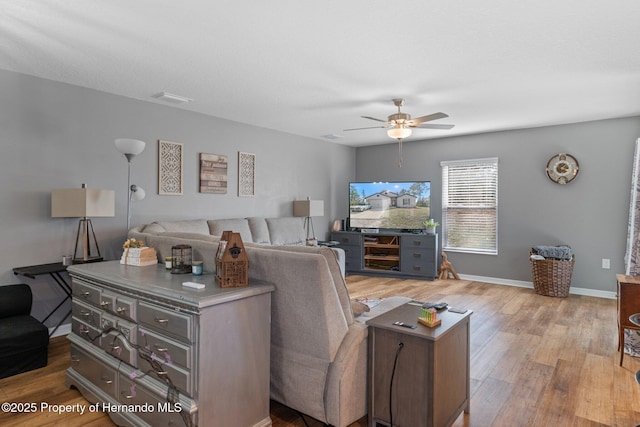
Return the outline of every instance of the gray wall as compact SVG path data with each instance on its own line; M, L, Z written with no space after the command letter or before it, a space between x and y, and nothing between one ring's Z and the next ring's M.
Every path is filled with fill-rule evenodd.
M498 256L449 253L449 257L459 273L471 275L531 282L528 254L531 246L541 244L568 244L575 250L576 258L572 286L597 290L615 291L615 273L624 273L624 262L631 182L632 162L635 142L640 136L640 117L575 124L418 141L410 139L404 143L404 166L397 168L397 144L357 148L356 180L406 180L423 179L432 181L432 215L441 223L442 183L440 161L492 157L499 157L499 183ZM558 185L546 178L545 167L550 157L559 152L569 152L579 160L580 172L576 179L567 185ZM611 259L611 270L602 269L602 258Z
M308 139L202 115L163 105L135 100L0 70L0 138L3 155L0 159L0 185L1 233L0 284L24 282L30 284L35 294L34 315L40 319L58 302L62 293L46 275L34 280L13 276L11 269L15 267L60 261L63 254L73 252L78 219L50 218L50 194L52 189L80 187L83 182L90 187L116 190L116 214L115 218L94 218L93 223L102 252L106 259L119 259L126 234L127 161L114 147L114 139L121 137L137 138L147 142L146 150L133 160L132 181L146 189L146 199L133 205L132 226L161 219L261 216L270 217L292 215L292 200L309 198L325 200L325 217L313 219L318 238L326 238L329 225L341 208L334 202L347 200L346 182L354 179L355 149L330 142ZM161 196L157 194L157 139L184 143L184 196ZM227 195L198 194L198 156L201 152L227 155L229 162L229 186ZM237 151L256 153L256 197L237 197ZM58 319L52 318L46 325L54 325Z

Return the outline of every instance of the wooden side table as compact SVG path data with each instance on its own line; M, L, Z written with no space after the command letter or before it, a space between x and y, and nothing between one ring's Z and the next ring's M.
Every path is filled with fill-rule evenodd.
M624 354L624 329L640 330L640 326L633 323L628 318L634 314L640 312L640 276L631 276L619 274L616 275L617 283L617 301L618 323L618 338L619 336L618 349L620 352L620 366L622 366Z
M380 423L386 426L390 424L392 411L394 426L451 426L463 410L468 413L470 406L470 318L472 311L468 310L462 315L445 310L437 314L442 321L441 325L431 328L419 324L417 320L421 306L408 303L368 321L369 328L369 414L371 427L375 427ZM414 329L393 325L397 321L418 325Z

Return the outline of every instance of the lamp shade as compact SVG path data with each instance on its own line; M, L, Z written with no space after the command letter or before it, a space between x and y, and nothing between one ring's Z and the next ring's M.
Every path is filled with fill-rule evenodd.
M392 128L387 131L388 136L395 139L404 139L408 137L412 134L412 130L409 128L404 127L400 126L395 126L397 127Z
M113 190L108 190L88 188L75 188L73 189L57 189L52 191L51 196L51 217L58 217L74 218L84 217L115 217L115 194Z
M143 200L146 196L146 192L145 191L142 187L135 185L131 185L130 189L131 191L131 200L134 201L139 201Z
M126 155L130 155L135 156L140 154L144 150L146 143L142 141L134 139L124 138L119 138L115 140L115 145L118 151Z
M320 217L324 216L324 204L323 200L308 200L293 201L293 215L297 217Z

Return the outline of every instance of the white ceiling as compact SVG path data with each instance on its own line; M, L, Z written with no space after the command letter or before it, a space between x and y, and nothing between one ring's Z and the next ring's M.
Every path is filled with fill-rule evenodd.
M360 146L392 142L382 128L344 133L343 129L377 125L359 116L366 115L384 119L395 111L391 98L406 98L404 111L415 117L441 111L451 116L433 123L455 123L453 130L416 130L409 140L640 115L640 2L635 0L487 0L483 1L435 0L386 1L372 0L285 1L213 0L0 0L0 68L151 102L163 103L150 96L164 91L195 99L179 108L320 140L324 134L340 135L339 143Z

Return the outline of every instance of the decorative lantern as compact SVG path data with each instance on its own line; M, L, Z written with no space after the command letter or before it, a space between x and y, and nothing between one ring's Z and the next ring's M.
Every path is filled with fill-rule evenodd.
M192 248L190 245L186 245L181 245L172 246L171 252L173 260L171 272L173 274L184 274L192 272Z
M240 234L229 231L223 231L215 260L216 271L215 278L216 283L222 288L248 286L248 259Z

